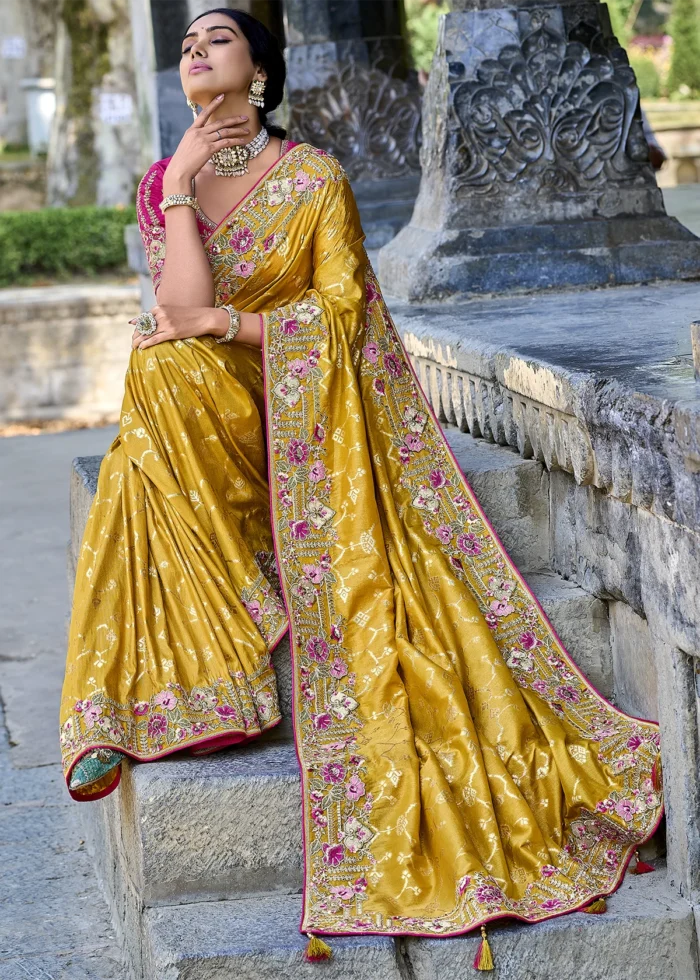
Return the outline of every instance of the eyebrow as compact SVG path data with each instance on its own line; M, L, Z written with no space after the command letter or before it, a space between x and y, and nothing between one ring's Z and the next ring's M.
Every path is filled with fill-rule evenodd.
M229 30L235 35L236 34L235 30L231 27L227 25L220 25L211 27L205 29L207 33L222 29ZM190 32L183 37L183 41L191 37L197 37L199 32Z

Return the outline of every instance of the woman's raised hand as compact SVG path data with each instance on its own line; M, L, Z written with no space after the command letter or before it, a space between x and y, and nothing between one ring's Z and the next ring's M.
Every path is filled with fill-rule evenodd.
M165 171L163 183L164 194L181 192L186 184L189 194L191 181L217 150L249 142L248 118L244 115L228 117L221 120L210 121L211 116L221 102L223 95L219 95L206 106L185 132Z

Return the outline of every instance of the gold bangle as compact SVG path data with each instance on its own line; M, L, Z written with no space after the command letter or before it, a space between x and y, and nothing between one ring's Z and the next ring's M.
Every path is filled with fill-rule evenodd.
M222 308L227 310L229 315L230 323L226 334L222 337L216 339L217 344L231 341L236 335L240 328L240 313L234 309L234 307L230 305L224 305Z
M178 194L172 194L167 196L161 201L159 206L162 213L164 213L169 207L177 205L185 205L190 207L197 212L199 208L198 202L196 197L190 195Z

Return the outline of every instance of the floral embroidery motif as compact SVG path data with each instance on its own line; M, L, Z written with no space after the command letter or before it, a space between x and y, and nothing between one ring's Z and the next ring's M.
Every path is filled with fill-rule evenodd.
M195 687L188 691L176 683L170 683L148 701L132 701L128 704L119 704L110 699L103 691L97 690L89 698L75 702L71 715L62 724L60 735L64 772L67 772L76 756L89 746L97 744L124 751L136 758L150 758L225 734L239 733L250 738L275 725L281 719L274 671L269 660L253 677L240 671L207 686Z

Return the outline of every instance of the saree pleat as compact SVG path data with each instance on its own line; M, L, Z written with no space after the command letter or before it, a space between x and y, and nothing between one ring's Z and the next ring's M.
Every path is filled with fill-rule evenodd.
M131 357L119 436L104 460L79 559L62 715L65 773L89 748L102 743L145 761L186 746L219 747L223 740L255 736L280 719L270 651L289 627L294 684L293 717L302 786L305 872L301 931L326 934L457 935L503 915L534 922L581 907L618 887L635 848L653 833L663 815L658 726L618 711L593 689L576 665L484 514L448 445L390 317L363 246L364 238L348 178L335 159L303 143L290 149L218 227L200 230L216 286L216 303L263 314L262 350L200 338L156 345ZM155 282L160 275L166 242L155 220L161 160L142 181L139 219Z

